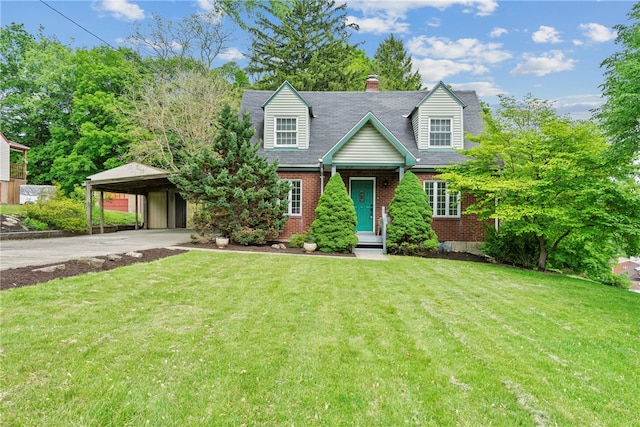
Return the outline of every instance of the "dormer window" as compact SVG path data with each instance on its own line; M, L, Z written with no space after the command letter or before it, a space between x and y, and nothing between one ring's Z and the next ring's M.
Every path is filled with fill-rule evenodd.
M275 146L286 147L297 146L298 142L298 121L296 117L277 117L275 120Z
M441 118L434 119L430 119L429 136L429 145L433 147L451 147L452 135L451 119L447 119Z

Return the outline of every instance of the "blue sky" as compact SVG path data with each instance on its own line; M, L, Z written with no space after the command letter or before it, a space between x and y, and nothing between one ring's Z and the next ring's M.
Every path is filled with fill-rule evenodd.
M347 2L349 19L361 27L352 37L352 42L363 42L362 47L372 57L380 41L391 33L402 39L422 77L425 85L431 88L439 79L457 89L474 89L485 102L495 104L499 93L521 98L530 92L537 98L552 100L561 114L568 113L577 118L590 118L589 111L602 103L598 86L603 83L603 71L599 64L616 51L614 25L628 23L627 15L634 3L627 1L534 1L452 0L398 0L394 1L356 0ZM134 24L146 25L153 12L169 19L174 19L210 8L210 0L145 1L141 0L99 0L67 1L45 0L48 4L113 46L122 46L126 36L132 33ZM0 21L3 26L12 22L23 23L28 31L35 34L40 26L44 26L46 36L56 36L61 42L78 47L92 47L103 43L37 0L3 0L0 4ZM248 38L241 29L235 29L228 49L214 65L233 59L244 66L242 53L248 50Z

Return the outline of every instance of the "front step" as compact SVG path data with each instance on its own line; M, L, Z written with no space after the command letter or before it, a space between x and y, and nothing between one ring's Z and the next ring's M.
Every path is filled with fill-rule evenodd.
M366 233L358 232L357 235L358 239L358 243L355 248L366 249L378 249L383 250L383 241L382 236L371 233Z

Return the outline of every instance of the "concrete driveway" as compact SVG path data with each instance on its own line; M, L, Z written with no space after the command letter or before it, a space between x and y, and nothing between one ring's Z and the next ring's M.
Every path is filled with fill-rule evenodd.
M35 266L67 261L84 257L101 256L132 251L159 248L190 242L190 235L194 231L189 229L162 229L160 230L143 230L121 231L112 233L41 239L23 240L0 240L0 270L30 266Z

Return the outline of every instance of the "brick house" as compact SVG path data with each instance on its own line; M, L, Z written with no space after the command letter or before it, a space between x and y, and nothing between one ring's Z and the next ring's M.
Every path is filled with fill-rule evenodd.
M454 91L441 82L429 91L379 91L377 77L369 76L364 92L316 92L298 91L286 81L275 91L245 90L240 109L249 114L256 129L254 139L262 141L260 154L279 162L278 170L281 177L291 182L292 188L289 199L289 219L280 238L286 239L307 229L315 217L315 209L326 183L333 174L339 172L354 202L358 221L357 230L361 242L370 241L382 242L381 220L405 171L411 170L422 182L433 209L433 227L441 242L451 243L453 250L473 251L483 239L484 227L475 216L461 213L471 203L468 196L447 193L447 184L435 178L437 168L466 161L455 149L470 148L474 143L465 139L465 134L476 134L482 131L481 106L475 91Z

